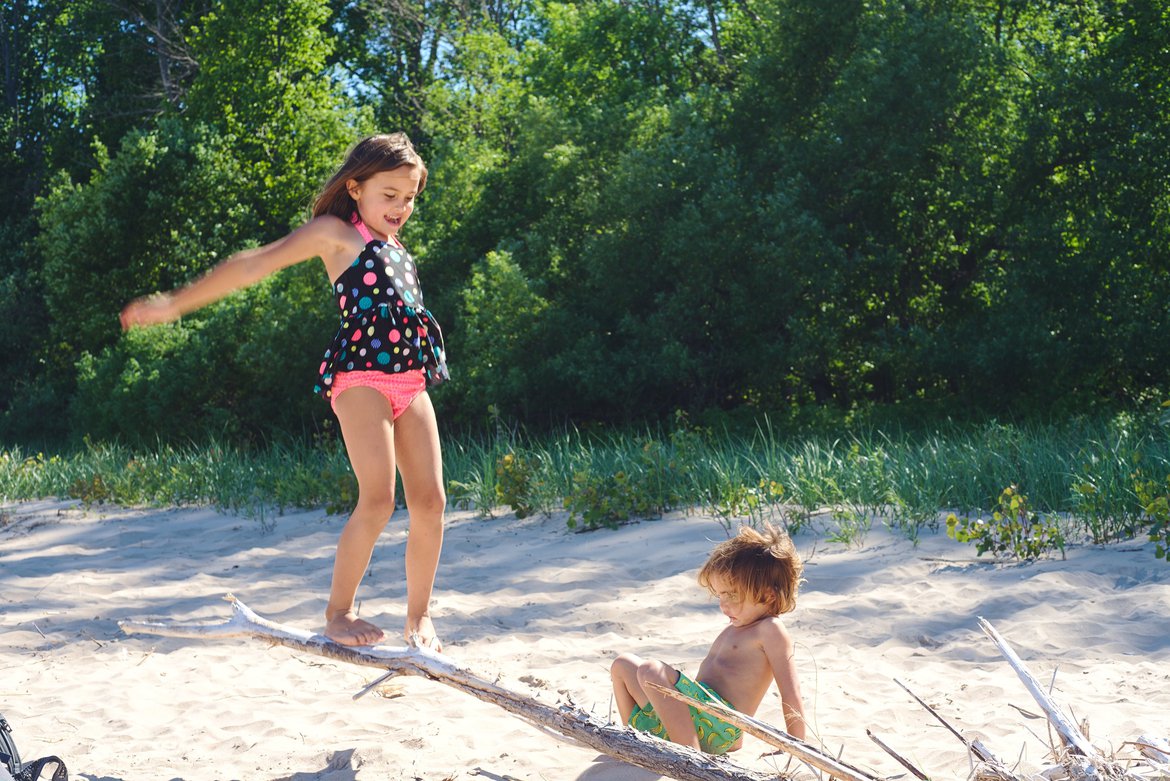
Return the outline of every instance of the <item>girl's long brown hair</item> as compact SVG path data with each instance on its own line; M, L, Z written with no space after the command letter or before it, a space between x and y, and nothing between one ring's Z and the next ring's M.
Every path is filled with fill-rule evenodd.
M361 182L382 171L392 170L404 166L413 166L420 171L419 192L424 189L427 178L426 166L405 133L397 133L375 135L364 138L351 149L342 165L324 185L313 203L312 214L314 218L328 213L348 220L354 211L354 203L345 184L351 179Z

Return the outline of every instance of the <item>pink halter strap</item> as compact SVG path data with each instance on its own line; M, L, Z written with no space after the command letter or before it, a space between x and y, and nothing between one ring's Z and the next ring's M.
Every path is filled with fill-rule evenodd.
M351 222L357 229L367 244L374 240L369 230L362 220L356 210L351 217Z

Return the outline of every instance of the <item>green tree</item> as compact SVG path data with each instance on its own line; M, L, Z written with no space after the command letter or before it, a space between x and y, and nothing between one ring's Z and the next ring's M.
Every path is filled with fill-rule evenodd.
M474 92L477 84L460 82L465 72L452 64L464 57L474 37L482 35L497 39L504 48L518 48L524 39L536 5L532 0L378 0L374 2L332 1L337 20L337 46L333 59L349 75L355 92L373 109L378 125L388 130L404 130L416 141L426 145L438 137L429 135L434 112L444 112L444 100L434 104L435 88L452 82Z
M478 421L488 407L524 418L659 419L676 409L780 410L826 404L845 410L909 402L994 412L1063 409L1132 400L1167 386L1170 344L1167 208L1170 17L1155 0L894 2L890 0L604 0L589 2L386 0L232 0L179 3L10 3L0 19L6 81L0 177L14 196L1 216L0 337L25 341L0 371L24 386L1 404L4 431L68 400L112 436L143 393L171 400L138 417L140 436L160 425L168 404L184 419L175 432L215 428L240 436L315 424L326 412L290 381L288 396L247 397L267 374L294 376L331 328L319 268L300 267L153 336L120 337L114 315L125 298L186 280L237 248L274 239L302 220L310 197L350 143L367 129L406 129L419 144L433 174L405 237L424 269L429 302L444 324L457 382L438 391L447 420ZM226 362L214 373L196 371L199 356ZM168 364L193 373L187 384L166 376Z
M42 435L45 422L64 418L48 411L62 403L55 383L40 382L47 366L45 350L51 328L44 298L44 281L35 244L36 225L32 215L35 197L41 192L49 172L60 166L77 166L85 90L91 85L97 55L81 24L92 4L81 2L6 2L0 10L0 71L4 90L0 112L0 185L6 196L0 205L0 343L10 346L0 369L0 384L9 391L0 395L0 431L17 431L33 436Z
M193 421L229 420L203 428L207 434L226 429L248 436L277 427L292 430L313 424L327 412L310 394L316 354L330 334L328 285L316 264L286 271L261 286L188 318L191 323L172 326L183 338L159 338L160 347L136 358L119 342L117 312L129 297L183 283L238 249L277 238L302 221L314 192L369 120L346 99L324 68L330 41L320 32L327 16L324 2L273 3L262 0L236 0L221 4L190 30L191 49L200 65L183 98L155 128L129 134L114 157L98 146L98 165L88 181L75 184L64 177L46 198L41 213L41 248L45 261L47 307L53 319L52 343L46 348L61 365L83 365L77 397L78 422L106 432L141 435L157 418L124 415L124 410L102 400L121 393L170 400L170 390L183 389L186 420L157 433L162 436L189 433ZM192 371L190 361L174 361L181 380L165 380L164 361L181 351L214 359L215 371ZM151 371L131 369L150 357ZM129 383L119 391L110 386L114 378ZM73 248L85 246L84 263ZM281 382L300 375L303 382Z
M1170 96L1170 19L1161 3L1139 2L1056 5L1041 32L1020 33L1025 40L1039 36L1029 48L1034 82L1020 100L1025 141L1019 149L1008 254L998 277L988 281L1002 302L990 315L990 329L999 336L990 352L1002 362L989 376L1019 395L1039 386L1083 405L1097 399L1135 400L1149 387L1165 387L1170 340L1164 306L1170 289L1166 196L1170 166L1161 152L1168 140L1166 99Z
M330 13L325 0L233 0L221 3L199 21L191 33L191 49L200 66L182 105L184 122L207 124L226 138L241 162L241 173L254 193L261 239L280 235L303 217L316 189L340 162L346 147L372 128L369 113L355 108L326 66L333 44L325 31Z
M685 8L609 2L543 4L532 28L540 34L517 52L482 35L455 65L472 75L470 92L454 79L440 97L447 106L470 107L470 122L448 124L461 150L474 151L474 173L460 178L462 192L472 193L455 221L427 250L449 269L443 280L465 278L470 260L495 251L506 253L535 296L557 303L533 323L521 324L527 336L524 376L528 385L524 401L513 393L499 400L506 411L512 403L555 415L626 416L638 401L607 407L613 384L604 367L620 366L618 382L635 369L627 363L610 363L598 344L613 327L603 312L590 310L595 284L607 290L594 253L612 210L601 201L613 191L610 181L620 176L620 157L647 119L699 81L695 71L704 66L702 45L695 40L695 23Z

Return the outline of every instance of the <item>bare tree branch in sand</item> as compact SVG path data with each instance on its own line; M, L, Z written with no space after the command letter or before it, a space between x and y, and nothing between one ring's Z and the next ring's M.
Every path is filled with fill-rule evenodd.
M874 734L871 729L866 728L866 734L873 742L921 781L930 781L929 777L905 758L895 751Z
M1046 715L1049 722L1060 737L1062 745L1052 747L1053 756L1058 764L1036 775L1018 775L979 741L968 739L900 681L895 681L962 742L977 761L973 776L976 781L1027 781L1032 778L1047 781L1152 781L1156 779L1170 781L1170 766L1165 765L1157 747L1160 743L1170 748L1165 742L1143 736L1134 743L1146 758L1146 762L1136 761L1144 766L1134 773L1093 746L1074 722L1065 715L1004 639L984 618L978 618L978 624L997 646Z
M1073 721L1065 715L1011 647L989 622L980 617L977 624L993 641L1046 715L1048 720L1061 739L1063 745L1061 750L1054 750L1058 761L1065 770L1069 779L1133 779L1150 778L1145 774L1139 775L1129 771L1094 747ZM1046 772L1047 778L1058 778Z
M818 749L767 723L716 702L703 702L670 688L649 681L648 686L668 697L684 702L693 707L714 715L769 744L818 769L841 781L879 781L876 777L842 762Z
M610 724L570 704L548 705L485 680L457 664L449 657L426 648L388 647L347 647L335 643L323 636L272 622L256 614L243 603L229 594L233 615L228 621L217 624L193 624L123 621L118 623L124 632L202 639L249 637L344 662L386 670L388 674L416 675L442 683L509 711L551 735L556 733L615 758L679 781L774 781L783 777L743 768L724 758L718 758L617 725Z
M961 742L965 745L968 751L980 764L976 767L975 778L979 781L1022 781L1022 779L1005 766L999 758L978 740L969 740L956 728L945 719L933 708L920 698L903 683L895 679L896 683L902 688Z

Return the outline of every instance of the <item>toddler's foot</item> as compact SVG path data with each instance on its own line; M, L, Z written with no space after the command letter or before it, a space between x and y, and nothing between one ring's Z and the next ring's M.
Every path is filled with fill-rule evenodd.
M436 633L432 622L429 616L423 616L417 619L407 618L404 634L408 644L428 647L438 652L442 652L442 644Z
M338 644L348 646L357 646L372 645L384 639L384 632L373 624L358 618L352 610L328 618L324 635Z

